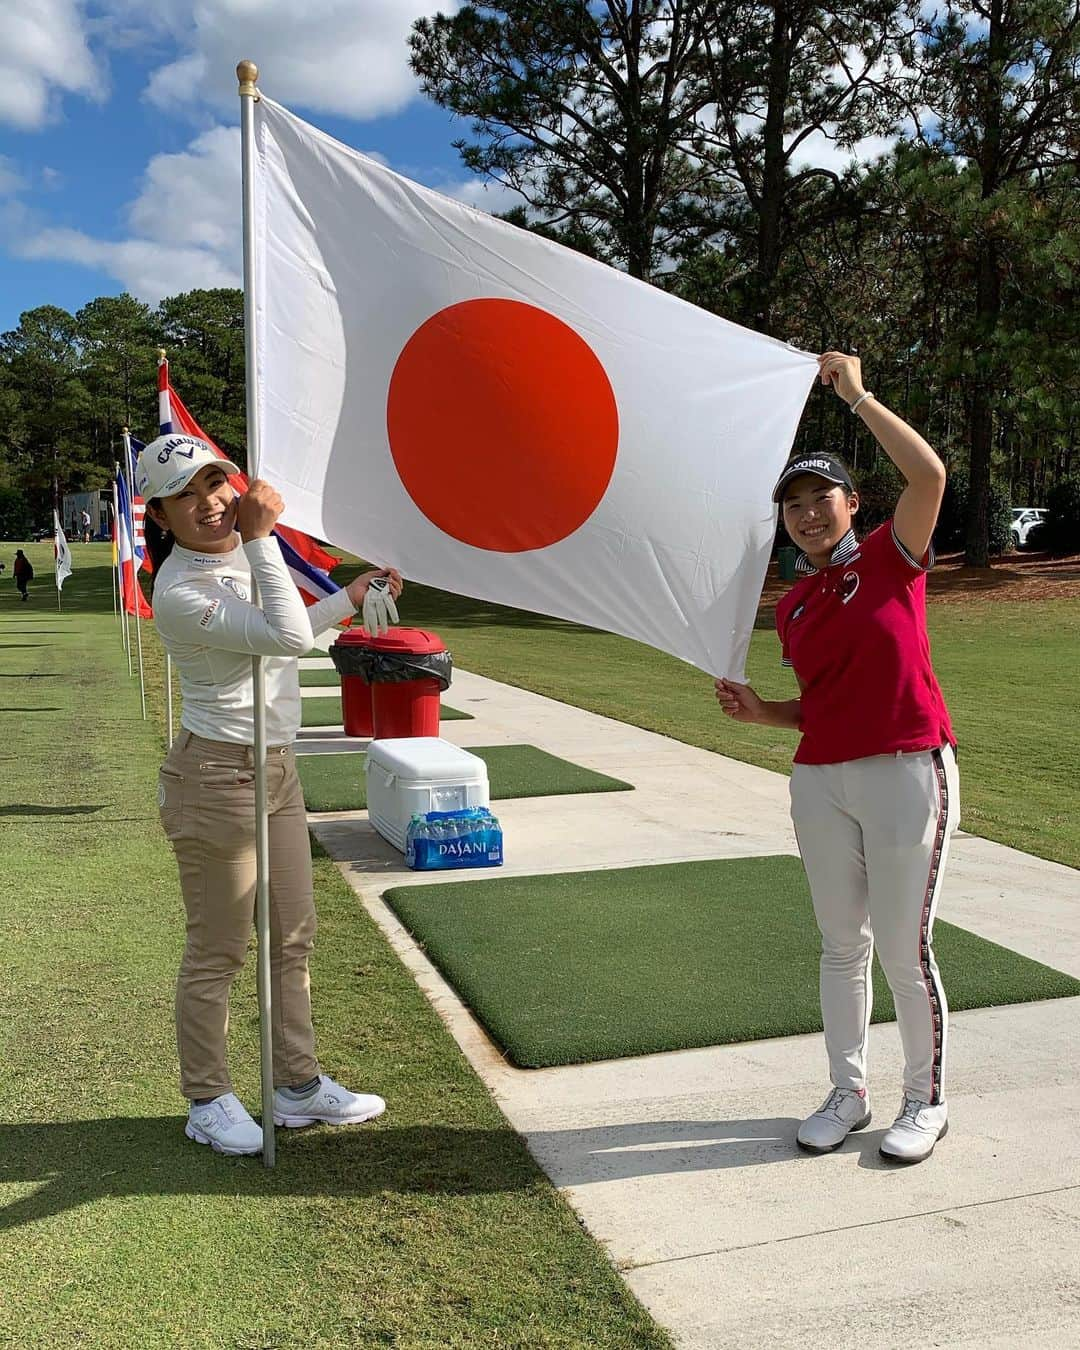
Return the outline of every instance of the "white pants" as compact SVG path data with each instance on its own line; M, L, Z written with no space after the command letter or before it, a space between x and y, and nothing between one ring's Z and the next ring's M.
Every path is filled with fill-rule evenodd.
M821 934L820 995L831 1079L836 1087L862 1089L866 1087L866 1046L872 1002L871 963L875 946L893 996L905 1059L904 1092L931 1105L943 1100L948 1009L932 947L932 931L950 840L959 820L959 781L954 751L947 745L940 750L874 757L830 765L794 765L791 781L792 816Z

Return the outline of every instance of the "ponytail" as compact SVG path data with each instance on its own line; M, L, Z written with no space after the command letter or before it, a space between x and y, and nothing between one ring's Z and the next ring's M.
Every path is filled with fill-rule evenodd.
M151 600L153 596L153 591L161 566L172 552L175 542L174 537L170 531L163 530L151 516L150 508L161 510L161 502L158 497L147 502L144 517L144 534L147 551L152 565L151 584Z

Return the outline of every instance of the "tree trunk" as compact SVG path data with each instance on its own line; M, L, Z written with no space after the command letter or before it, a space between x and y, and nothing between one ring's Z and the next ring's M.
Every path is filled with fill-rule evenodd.
M965 564L977 567L989 567L989 529L993 419L993 381L988 368L1000 314L1001 294L999 262L991 218L983 221L984 236L978 244L976 314L977 339L986 359L979 363L974 382L970 431L969 506L965 543ZM984 203L996 192L1000 182L1003 78L1006 55L1002 18L1003 0L991 0L985 85L983 92L983 142L980 155L981 195Z
M760 332L772 333L774 292L782 251L782 220L784 196L785 155L784 148L785 118L790 87L791 67L791 23L787 4L777 4L774 8L773 24L770 40L767 106L763 134L763 172L758 227L757 272L757 301L753 324Z

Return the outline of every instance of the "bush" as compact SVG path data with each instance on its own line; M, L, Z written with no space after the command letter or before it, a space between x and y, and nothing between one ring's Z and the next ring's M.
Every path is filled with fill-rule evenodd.
M946 553L964 550L965 544L970 494L969 478L965 470L950 472L933 540L936 553ZM1011 505L1008 490L992 481L989 506L989 551L991 555L1000 555L1011 547Z
M7 540L25 540L29 538L32 530L32 521L30 512L21 493L11 488L0 488L0 538Z
M1069 554L1080 552L1080 476L1074 476L1059 482L1049 493L1047 499L1047 518L1037 545L1057 554Z

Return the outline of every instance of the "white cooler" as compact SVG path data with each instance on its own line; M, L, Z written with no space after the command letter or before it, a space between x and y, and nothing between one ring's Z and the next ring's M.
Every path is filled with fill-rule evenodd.
M377 832L404 853L407 829L413 814L434 811L448 811L489 805L489 788L486 764L481 758L439 737L403 737L371 741L368 747L365 768L369 819Z

